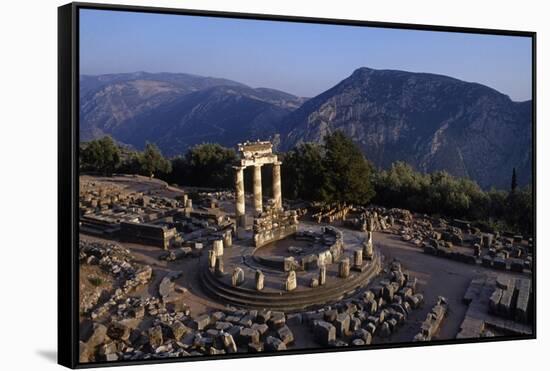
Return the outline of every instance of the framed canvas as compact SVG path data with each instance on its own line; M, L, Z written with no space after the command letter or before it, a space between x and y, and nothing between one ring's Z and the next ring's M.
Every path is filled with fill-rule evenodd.
M435 26L364 21L78 3L59 7L58 133L59 143L58 215L59 363L70 368L204 360L526 339L536 337L535 128L536 32Z

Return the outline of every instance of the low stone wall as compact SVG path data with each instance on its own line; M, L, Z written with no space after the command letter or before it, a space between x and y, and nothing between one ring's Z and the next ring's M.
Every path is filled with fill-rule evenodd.
M121 300L137 287L149 282L152 276L152 270L151 266L138 264L133 261L128 250L117 244L79 240L79 262L80 266L87 265L97 265L105 272L115 278L119 283L117 287L104 295L95 295L88 298L81 298L79 309L80 313L88 315L94 320L107 314L112 307L116 305L116 302Z
M414 337L413 341L430 341L438 331L445 317L448 310L448 304L446 299L440 296L438 299L436 304L428 314L425 320L421 326L421 331Z
M291 256L286 257L277 255L273 256L254 256L254 260L261 264L271 268L286 272L293 270L304 271L302 270L318 269L321 265L332 264L341 257L343 249L343 236L342 232L335 228L329 226L322 228L322 233L317 233L309 231L300 232L296 232L295 239L324 243L327 247L315 253L308 254L299 258L295 258Z
M473 255L466 254L458 251L453 251L452 248L440 247L441 246L435 247L427 243L424 243L424 253L434 255L452 260L458 261L469 264L478 264L476 257Z
M121 241L126 242L140 243L160 247L164 249L168 249L171 239L175 237L176 233L176 228L167 228L162 226L143 223L131 223L123 222L121 224L120 237Z
M391 264L388 280L383 280L371 289L366 291L360 296L315 310L302 313L302 323L308 325L313 334L315 340L319 345L336 347L347 346L359 346L371 344L374 338L386 338L396 333L406 320L413 310L420 307L423 301L423 295L415 292L417 280L401 270L401 266L397 261Z
M512 258L506 258L498 256L493 257L489 255L484 255L481 261L483 266L493 268L497 270L510 271L522 273L526 269L530 270L532 267L531 260L526 259Z
M296 233L297 231L297 225L289 225L285 226L281 226L272 228L273 229L259 231L254 233L254 246L259 247L264 246L270 243L283 239Z
M254 247L260 247L272 242L280 240L297 233L298 219L296 211L283 211L275 207L271 207L260 215L259 217L254 219L254 224L253 228L254 236Z

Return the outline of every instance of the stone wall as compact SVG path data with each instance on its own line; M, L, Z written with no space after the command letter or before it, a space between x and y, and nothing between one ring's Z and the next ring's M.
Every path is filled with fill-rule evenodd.
M120 237L121 241L145 244L160 247L167 250L170 245L170 240L176 236L176 228L167 228L163 226L141 223L131 223L123 222L121 224Z
M254 219L253 234L254 232L254 247L260 247L272 242L280 240L289 236L293 235L297 232L298 220L297 214L294 210L284 211L274 205L269 205L264 212L261 213L259 217Z
M310 231L305 231L295 232L294 236L297 240L308 241L312 242L318 240L326 246L319 252L308 254L298 258L292 257L286 257L277 255L263 256L254 256L254 259L261 264L266 266L286 272L293 270L303 271L304 270L318 269L321 265L332 264L342 256L343 248L343 237L342 232L335 228L328 226L322 228L322 232L318 233Z

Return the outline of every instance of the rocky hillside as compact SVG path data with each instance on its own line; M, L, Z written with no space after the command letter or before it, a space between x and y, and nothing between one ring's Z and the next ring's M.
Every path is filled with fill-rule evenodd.
M309 100L285 119L281 126L283 149L288 149L302 142L321 142L326 134L339 129L353 139L376 166L386 168L398 160L406 161L419 170L429 172L445 170L456 176L470 177L486 188L493 186L504 188L509 187L513 167L517 168L519 184L523 185L531 182L531 102L512 102L509 97L483 85L466 82L440 75L360 68L349 77L325 92Z
M156 143L167 156L183 154L191 145L213 141L229 147L248 139L274 139L280 150L287 150L302 142L322 142L325 135L340 129L359 145L367 157L379 168L387 168L395 161L405 161L420 171L431 172L444 169L454 175L472 178L485 188L509 188L512 168L517 168L518 182L522 186L531 182L531 102L513 102L505 95L485 86L439 75L359 68L350 76L332 88L309 100L268 88L252 88L231 80L183 74L141 72L95 76L81 76L81 121L80 132L82 142L109 134L118 141L142 149L147 141Z
M157 143L166 155L182 154L191 145L206 142L217 142L231 147L240 141L256 137L267 138L276 132L274 124L280 122L282 117L300 106L305 99L283 92L266 88L253 89L243 84L229 80L184 74L136 72L136 73L103 75L97 76L81 76L80 83L81 106L80 113L80 137L82 142L109 134L119 141L142 149L147 141Z
M193 145L207 142L216 143L229 147L234 147L237 143L250 139L263 139L273 137L277 132L277 125L291 110L258 98L254 95L254 90L246 87L235 87L219 86L184 95L170 102L154 108L112 131L113 136L118 140L141 147L146 141L154 142L162 149L163 153L170 156L184 153L186 149Z

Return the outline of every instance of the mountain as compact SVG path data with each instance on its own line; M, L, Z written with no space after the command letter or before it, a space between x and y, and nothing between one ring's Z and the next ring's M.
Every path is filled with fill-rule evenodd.
M380 168L388 168L393 161L406 161L418 170L429 172L445 170L456 176L468 177L475 180L483 187L509 188L513 167L517 169L519 185L531 183L532 134L531 129L531 101L515 102L505 95L489 87L440 75L389 70L377 70L359 67L353 74L322 94L308 100L298 109L289 114L279 126L283 151L303 142L321 142L326 134L339 130L351 137L361 148L367 158Z
M305 99L278 90L262 88L253 89L245 85L231 80L186 74L138 72L134 73L112 74L95 76L85 75L80 76L80 140L86 141L107 135L111 135L117 140L142 149L147 141L157 143L168 156L183 153L191 145L200 143L217 141L226 145L234 145L238 142L257 136L264 138L274 133L271 122L278 121L284 116L301 105Z
M156 143L167 157L182 154L192 145L214 141L228 147L249 139L273 139L279 150L288 150L305 141L321 143L325 135L339 129L356 142L370 161L380 168L388 168L394 161L405 161L418 170L426 172L445 170L456 176L469 177L486 189L492 187L509 189L513 167L517 170L518 184L522 186L531 183L532 134L531 129L531 101L517 102L489 87L440 75L390 70L359 68L347 78L318 96L308 99L269 88L253 88L231 80L178 73L150 73L142 72L94 76L84 75L80 77L80 139L85 141L107 135L123 143L141 150L147 141Z
M196 144L207 142L212 142L231 147L248 139L270 138L277 133L277 125L284 117L290 113L288 109L259 98L254 89L246 87L228 86L219 86L183 95L172 101L152 109L129 122L113 130L112 135L118 140L141 147L146 141L155 142L166 155L182 154L186 149Z

